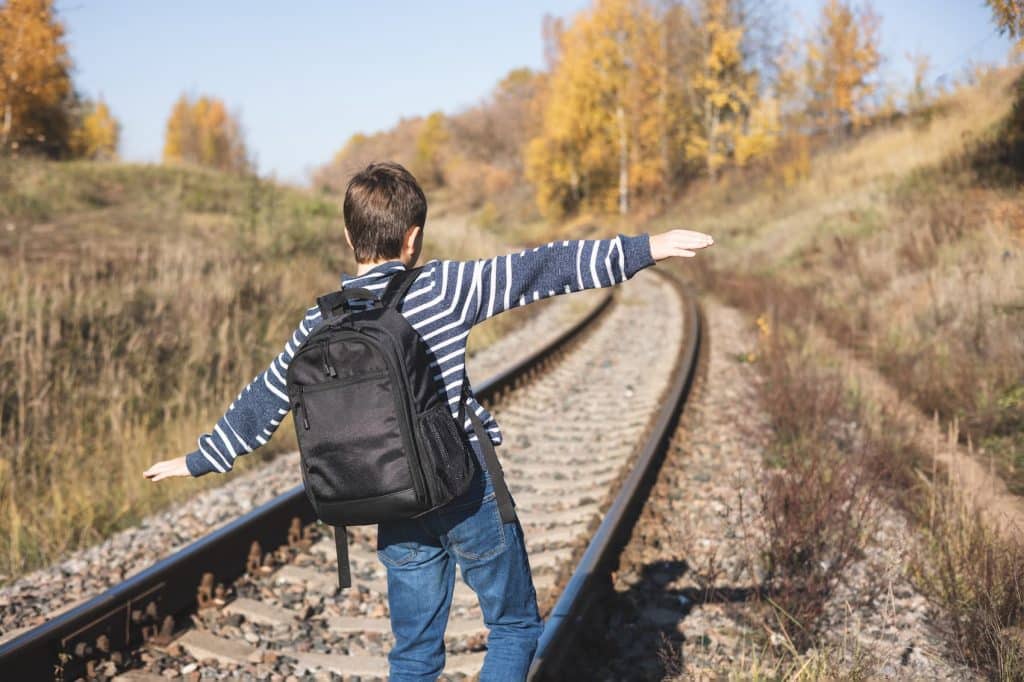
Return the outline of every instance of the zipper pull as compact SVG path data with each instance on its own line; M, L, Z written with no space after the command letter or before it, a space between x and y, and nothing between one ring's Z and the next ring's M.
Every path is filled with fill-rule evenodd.
M321 359L324 373L331 377L337 377L337 373L330 361L326 341L322 341L320 345L321 347Z

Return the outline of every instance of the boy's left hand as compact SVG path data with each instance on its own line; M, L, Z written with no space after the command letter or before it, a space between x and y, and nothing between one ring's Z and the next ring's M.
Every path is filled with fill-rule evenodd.
M145 477L155 482L166 478L178 476L191 476L186 464L186 457L182 456L177 458L158 462L154 464L142 473Z
M651 235L649 239L651 255L654 260L658 261L672 257L694 257L697 250L706 248L714 244L713 238L709 235L699 232L682 229L675 229L659 234Z

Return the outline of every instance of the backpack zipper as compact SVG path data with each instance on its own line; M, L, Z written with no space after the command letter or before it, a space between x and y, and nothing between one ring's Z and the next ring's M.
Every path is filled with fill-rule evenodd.
M321 359L324 373L331 377L337 377L337 372L329 360L328 345L326 340L320 341Z
M304 394L303 387L300 386L298 390L298 399L295 403L294 408L297 412L301 407L302 413L302 422L305 430L310 430L310 425L308 419L308 411L306 408L304 400Z
M429 511L434 508L433 494L427 482L424 467L424 463L414 438L414 419L407 401L401 399L401 395L412 396L406 374L402 371L401 352L393 343L382 344L387 346L386 355L386 362L390 379L402 387L401 391L394 392L397 415L404 428L399 429L401 434L411 475L417 495L418 501L431 507L422 513Z

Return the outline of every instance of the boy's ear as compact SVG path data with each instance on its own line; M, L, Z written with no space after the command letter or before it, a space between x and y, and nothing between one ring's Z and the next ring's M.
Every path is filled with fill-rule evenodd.
M413 225L407 229L403 238L403 255L410 256L418 256L419 243L422 230L421 226Z
M354 247L350 236L347 227L344 227L343 230L345 239L350 249L354 251Z

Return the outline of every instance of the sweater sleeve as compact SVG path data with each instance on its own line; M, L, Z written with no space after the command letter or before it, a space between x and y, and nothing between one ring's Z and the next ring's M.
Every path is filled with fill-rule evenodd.
M551 242L542 246L485 260L444 263L466 280L462 289L469 314L464 316L476 324L507 310L553 296L588 289L607 287L626 281L642 269L654 264L647 233L636 236L620 235L612 239L598 240L571 240Z
M214 426L212 431L199 436L197 449L186 455L186 464L191 475L195 477L212 472L225 473L231 470L237 457L267 443L291 407L286 390L286 373L291 360L298 347L321 321L319 309L315 306L310 308L282 350L264 371L254 378L238 395Z

